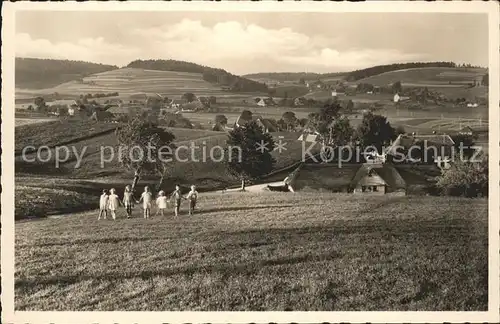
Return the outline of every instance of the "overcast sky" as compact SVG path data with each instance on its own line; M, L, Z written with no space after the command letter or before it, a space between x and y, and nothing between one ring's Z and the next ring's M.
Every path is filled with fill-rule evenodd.
M26 12L16 13L16 55L22 57L50 58L80 60L123 66L136 59L177 59L225 69L236 74L260 72L337 72L369 67L374 65L413 61L447 61L464 62L484 66L488 65L488 29L487 16L479 14L419 13L256 13L135 12Z

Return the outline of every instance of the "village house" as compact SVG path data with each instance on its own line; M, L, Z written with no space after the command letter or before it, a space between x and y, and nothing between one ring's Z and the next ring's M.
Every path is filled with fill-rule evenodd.
M403 162L408 162L433 163L437 159L443 159L450 158L454 152L454 147L455 143L449 135L445 134L419 135L414 134L410 135L404 134L400 134L384 152L387 156L388 160L400 163Z
M263 107L271 106L275 106L276 104L272 98L257 98L255 99L258 106Z
M238 118L235 123L234 127L245 127L247 123L251 122L249 121L254 121L260 126L264 133L274 132L278 132L278 127L276 123L269 119L266 119L259 115L255 115L250 118L252 119L245 118L245 114L241 114Z
M298 97L294 99L294 105L297 106L303 106L307 104L307 100L303 97Z
M393 102L396 103L404 101L410 100L410 97L402 96L401 96L397 93L396 93L393 98Z
M306 133L302 133L297 140L300 141L308 143L314 143L318 142L318 135L316 134Z
M332 97L336 97L341 95L345 95L345 92L339 89L337 90L338 89L334 89L333 91L332 89L331 95Z
M379 195L389 194L394 195L407 195L407 184L399 172L394 165L385 163L343 164L340 166L336 163L319 163L307 162L302 163L285 178L284 182L287 186L288 191L293 192L304 190L326 190L334 192L350 192L354 194Z
M462 128L459 132L460 135L464 135L473 136L475 134L473 129L469 126L466 126Z
M357 170L356 174L352 180L350 186L352 189L354 194L381 194L379 195L389 194L406 195L406 183L397 170L393 165L385 163L365 163Z

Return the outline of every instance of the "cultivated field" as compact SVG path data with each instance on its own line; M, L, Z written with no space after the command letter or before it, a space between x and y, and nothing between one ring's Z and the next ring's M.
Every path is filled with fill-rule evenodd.
M405 69L387 72L356 81L356 83L370 83L374 85L381 86L387 85L399 81L403 82L403 86L406 84L411 84L425 86L435 85L437 86L441 85L450 86L450 81L452 86L468 84L473 81L476 76L481 76L487 73L486 69L476 68L459 68L437 67L423 67L419 68Z
M125 97L139 93L154 94L158 93L167 96L180 98L181 95L187 92L192 92L199 96L206 96L247 98L250 94L240 94L223 91L221 87L210 83L203 80L202 74L181 72L147 70L132 68L123 68L119 69L100 73L78 80L67 82L52 88L37 90L22 90L16 91L16 95L39 94L47 94L56 92L63 95L75 95L91 93L102 93L119 92L120 97Z
M178 219L153 217L149 220L140 219L140 208L134 211L135 219L97 222L97 211L69 215L42 221L22 221L16 223L15 268L15 310L103 311L230 310L297 310L352 311L356 310L483 311L487 310L488 276L487 269L488 259L487 200L434 197L360 197L353 195L310 193L283 194L275 193L201 194L199 213L189 217L184 214Z

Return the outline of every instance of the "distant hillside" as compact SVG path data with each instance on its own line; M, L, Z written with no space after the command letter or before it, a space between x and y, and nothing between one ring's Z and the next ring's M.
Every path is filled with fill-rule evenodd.
M463 86L469 84L477 77L479 77L487 73L486 69L479 68L445 67L422 67L418 68L400 69L383 73L357 80L356 83L368 83L373 85L382 86L390 84L401 80L403 84L415 86L421 85L434 86L444 86L448 87L453 86Z
M315 80L327 78L340 78L348 74L343 72L333 73L323 73L301 72L264 72L260 73L248 74L244 75L245 78L254 79L264 79L277 81L281 82L294 81L298 81L302 79L306 81L309 80Z
M409 63L400 63L385 65L381 65L363 69L353 71L349 73L346 77L347 81L355 81L372 76L387 72L405 69L417 68L428 67L451 67L453 68L457 66L454 62L411 62Z
M204 81L202 73L149 70L128 67L95 74L83 78L77 81L71 81L60 84L54 87L41 90L36 93L50 94L56 92L62 95L74 95L90 93L103 93L118 92L120 96L128 96L136 94L145 94L149 95L160 94L171 98L178 97L187 92L191 92L198 96L202 96L231 97L248 96L248 93L231 92L223 89L219 85ZM268 91L254 92L256 94L264 94Z
M29 89L40 89L52 87L68 81L80 79L86 76L115 69L117 69L117 66L92 63L80 61L61 60L28 58L16 58L15 63L15 84L16 88Z
M136 60L127 65L128 68L136 68L148 70L171 71L176 72L201 73L204 81L224 87L233 92L252 92L267 91L268 89L265 84L234 75L222 69L217 69L188 62L173 60Z

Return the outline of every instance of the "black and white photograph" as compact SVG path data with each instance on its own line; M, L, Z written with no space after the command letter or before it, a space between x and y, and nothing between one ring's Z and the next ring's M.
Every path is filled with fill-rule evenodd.
M150 3L144 6L115 3L56 3L45 6L11 3L3 9L2 88L2 300L5 323L39 323L48 311L54 324L71 321L103 323L93 312L119 323L153 323L141 312L167 312L161 319L170 323L168 312L175 312L179 322L254 322L268 314L273 320L321 322L359 318L371 322L412 321L498 321L499 106L498 3L475 3L430 5L396 2L392 11L333 4L272 4L234 3L192 4ZM340 311L347 317L330 317ZM369 312L379 313L373 320Z

